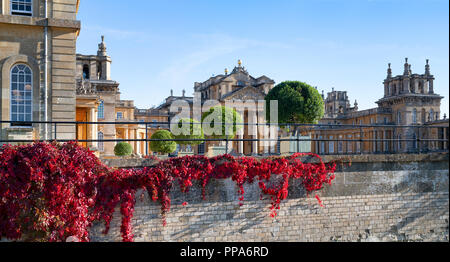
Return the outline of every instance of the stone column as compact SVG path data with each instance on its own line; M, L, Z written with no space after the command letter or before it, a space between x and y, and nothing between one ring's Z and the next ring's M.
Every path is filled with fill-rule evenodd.
M97 124L90 124L89 127L91 135L90 134L90 139L95 140L99 139L98 138L98 128ZM89 111L89 121L92 122L97 122L97 115L96 108L90 108ZM98 150L98 142L90 142L88 145L88 147L94 150Z
M429 92L430 94L434 94L434 90L433 81L435 80L431 79L429 81Z
M244 152L244 141L238 141L238 150L239 154L243 154ZM238 133L239 137L239 139L243 139L244 137L244 128L240 129Z
M252 154L258 154L258 141L253 141L252 144L252 152L253 150ZM254 128L252 130L253 139L258 139L258 127L257 125L253 125ZM258 123L257 112L254 112L253 116L252 114L252 124L256 124Z

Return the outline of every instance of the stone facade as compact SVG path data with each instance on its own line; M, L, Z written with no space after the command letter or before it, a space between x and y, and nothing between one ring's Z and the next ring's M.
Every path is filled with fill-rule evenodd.
M101 122L97 125L85 125L81 124L77 125L77 140L91 140L104 139L110 140L119 139L144 139L145 127L132 123L128 124L125 122L135 122L135 112L134 101L120 99L119 83L111 79L111 57L108 56L106 44L102 35L102 40L100 44L99 42L97 55L87 55L77 54L76 78L77 82L76 108L78 122ZM98 151L101 156L110 157L114 157L114 146L117 144L113 142L84 142L83 145L89 147L93 150ZM135 154L142 155L145 153L145 142L135 141L127 142L132 145ZM102 124L102 122L123 122L120 124Z
M231 180L212 181L207 188L207 200L201 200L201 188L195 185L187 196L180 193L176 185L173 190L171 211L167 214L167 227L162 226L159 204L150 201L146 193L141 197L141 193L137 193L137 202L133 219L135 241L214 242L291 241L295 242L346 241L449 241L448 154L425 155L388 155L356 156L351 158L352 166L339 169L332 187L326 186L319 194L324 205L322 209L313 196L306 197L304 192L297 190L298 186L294 185L290 187L289 198L282 203L278 216L274 219L270 217L270 200L259 200L260 190L257 184L245 186L245 200L243 206L239 207L237 188ZM103 222L96 224L91 233L92 241L121 241L120 230L121 214L116 210L108 236L101 233L104 228ZM326 157L327 162L337 157ZM187 206L180 205L185 201L189 202Z
M49 1L46 9L44 1L33 0L29 12L21 13L11 10L10 0L2 0L0 7L0 71L1 103L0 119L7 121L11 120L11 71L15 65L25 65L31 70L33 78L31 82L32 94L32 106L31 121L44 121L47 114L47 121L75 121L75 56L76 42L80 27L80 22L75 19L78 10L79 0L57 0ZM23 124L31 130L21 128L24 132L36 134L35 138L52 137L52 126ZM58 128L58 139L75 139L75 126L71 126L62 126ZM10 124L2 124L0 137L4 139ZM47 99L45 93L45 86L47 90Z
M174 96L172 90L170 95L161 105L155 109L169 115L166 121L171 121L175 115L169 112L171 104L176 101L185 101L191 110L191 117L194 117L192 112L201 110L204 112L214 105L207 103L213 99L217 104L225 105L228 103L234 107L242 117L244 123L263 123L265 118L264 112L264 105L256 102L263 100L267 94L274 86L275 82L271 79L264 75L257 78L251 76L239 60L237 65L230 74L226 68L225 73L220 75L214 76L203 82L194 82L194 90L198 97L187 97L184 90L182 96ZM257 141L235 141L229 143L228 149L228 153L239 155L251 155L262 154L268 151L268 146ZM225 153L225 142L210 142L210 141L195 147L194 152L211 156L216 152ZM261 133L257 130L256 126L249 125L239 131L235 138L244 139L253 139L258 138ZM252 103L256 106L250 109L247 103ZM198 103L193 102L198 100Z
M410 152L437 150L444 150L448 148L448 143L440 143L441 147L434 146L435 142L418 142L413 140L422 139L438 139L438 136L433 136L438 130L420 128L421 126L428 127L435 126L444 130L441 139L448 139L448 119L441 119L440 112L441 96L435 93L433 84L435 77L431 75L429 61L426 59L425 74L413 74L406 57L403 75L393 76L390 63L387 71L387 76L384 82L384 96L376 102L379 107L366 110L358 110L357 100L351 108L350 103L346 92L333 90L326 97L322 94L325 104L325 117L318 122L324 124L342 125L342 127L336 126L329 128L323 127L320 131L316 129L308 133L316 140L329 139L330 141L312 142L312 152L317 153L346 153L351 154L355 153ZM361 138L366 140L375 139L386 139L386 141L374 142L369 141L363 142L358 142ZM357 127L343 126L345 125L363 125L362 130ZM397 125L406 127L393 128L385 127L391 125ZM336 141L339 140L355 140L355 142L349 141ZM376 125L386 125L377 129ZM368 127L364 125L370 125L375 127Z

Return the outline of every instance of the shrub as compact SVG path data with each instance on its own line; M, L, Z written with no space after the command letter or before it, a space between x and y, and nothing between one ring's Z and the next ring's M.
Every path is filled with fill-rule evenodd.
M202 116L202 123L204 130L208 123L210 128L215 128L215 122L210 119L214 117L214 112L222 112L218 116L219 121L221 121L222 127L220 134L212 134L207 136L215 139L233 139L238 131L244 127L236 124L242 124L243 120L241 116L235 109L222 106L213 106L209 111L205 112Z
M175 141L151 141L150 146L151 150L155 152L163 153L164 154L168 154L173 153L176 149L177 145ZM157 130L151 137L151 139L174 139L173 135L170 131L166 130Z
M114 149L114 152L116 156L129 156L132 154L133 150L131 145L125 142L121 142L117 143Z
M201 125L198 121L191 119L181 119L178 123L178 127L180 130L181 135L174 135L175 139L204 139L203 129L202 129ZM181 145L198 145L204 142L205 141L191 141L188 140L184 141L177 141L175 142Z

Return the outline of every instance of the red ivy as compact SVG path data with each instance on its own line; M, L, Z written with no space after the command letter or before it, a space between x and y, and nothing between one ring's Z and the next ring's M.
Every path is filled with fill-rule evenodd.
M0 148L0 238L55 241L65 241L67 237L74 236L83 241L89 241L88 230L94 220L103 220L105 224L105 234L108 232L115 208L120 204L120 211L122 216L121 233L124 241L133 241L131 221L135 204L136 192L141 189L145 189L153 201L158 201L161 205L161 213L164 227L166 223L165 217L170 208L171 203L170 194L173 184L177 181L182 192L188 192L194 181L200 181L202 188L202 197L206 199L206 187L211 179L231 179L238 187L240 206L244 198L244 184L258 183L262 194L269 195L272 201L271 216L276 216L282 200L287 199L290 180L299 179L308 193L322 188L324 183L330 184L334 178L335 164L324 164L319 156L311 153L297 154L284 158L258 159L247 157L236 158L230 155L224 155L212 158L201 156L188 156L161 161L156 166L139 169L124 169L116 170L110 169L101 163L92 152L79 146L74 141L63 145L40 143L24 146L4 146ZM311 156L318 158L318 163L303 163L298 157ZM321 199L316 197L322 207Z

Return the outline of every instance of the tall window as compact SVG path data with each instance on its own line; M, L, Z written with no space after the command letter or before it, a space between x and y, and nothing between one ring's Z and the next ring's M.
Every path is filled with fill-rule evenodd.
M104 150L104 143L103 141L99 141L98 144L98 150L101 152L105 151ZM104 139L104 135L103 132L98 132L98 140L102 140Z
M414 107L412 114L412 121L413 123L417 123L417 111Z
M399 110L397 113L397 124L401 124L401 113Z
M340 141L338 141L338 152L341 153L343 152L343 141L341 141L342 137L342 135L340 135L339 138Z
M353 143L350 141L348 141L347 144L347 152L350 153L353 151ZM351 140L353 136L352 135L348 135L348 139Z
M123 112L117 112L117 119L120 119L118 120L123 119Z
M429 121L433 121L434 119L434 113L433 109L431 109L429 115Z
M104 119L104 101L102 100L100 100L100 103L98 107L98 119Z
M329 147L328 152L330 153L334 153L334 141L329 141ZM330 136L329 138L330 140L333 139L333 136Z
M356 143L356 152L359 153L361 152L361 142L359 141ZM360 134L356 135L356 138L359 140L361 138Z
M19 15L32 16L32 0L11 0L11 14L14 15Z
M320 141L320 154L326 153L325 152L325 143L324 141ZM318 138L321 140L324 138L321 136Z
M32 121L32 81L32 73L31 69L27 66L23 64L18 64L12 68L11 73L11 121L18 121L22 122L27 121Z
M90 72L89 67L88 65L84 65L83 68L83 79L89 79L90 77Z

